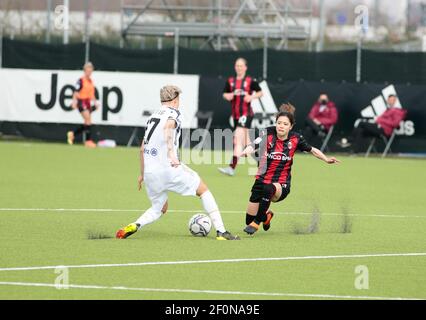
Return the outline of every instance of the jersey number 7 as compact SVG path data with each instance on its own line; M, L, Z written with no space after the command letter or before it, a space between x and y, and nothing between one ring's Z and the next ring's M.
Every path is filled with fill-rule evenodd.
M147 125L146 133L147 131L148 133L147 135L145 134L144 144L148 144L151 137L155 129L158 125L160 121L160 119L156 118L151 118Z

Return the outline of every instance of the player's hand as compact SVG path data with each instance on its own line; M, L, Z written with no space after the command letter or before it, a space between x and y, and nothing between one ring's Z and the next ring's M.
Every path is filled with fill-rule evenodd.
M172 167L176 167L175 168L179 166L180 164L179 160L175 157L170 157L170 160L169 158Z
M254 153L255 151L254 147L249 145L250 146L248 146L238 155L236 156L241 157Z
M139 175L138 180L138 189L140 192L143 182L143 176L141 175Z
M335 157L331 157L326 159L326 163L331 164L337 164L341 162L341 161L335 158Z
M244 96L244 100L246 103L250 103L253 99L254 98L250 95L246 95Z
M234 93L224 93L223 95L224 99L228 101L232 101L234 98Z
M319 120L315 119L313 119L314 123L318 125L321 125L321 122Z

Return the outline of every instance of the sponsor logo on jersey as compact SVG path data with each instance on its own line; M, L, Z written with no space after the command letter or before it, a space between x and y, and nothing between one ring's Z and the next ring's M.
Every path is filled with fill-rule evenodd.
M246 95L246 92L242 89L235 89L234 91L234 95L238 96L242 96Z
M158 152L156 148L152 148L150 152L152 156L157 156Z
M153 149L144 149L144 153L150 155L154 156L154 157L158 155L158 150L155 148L151 148Z
M292 158L285 154L281 152L271 152L273 153L268 153L266 154L267 158L274 160L289 161L293 160L292 159Z

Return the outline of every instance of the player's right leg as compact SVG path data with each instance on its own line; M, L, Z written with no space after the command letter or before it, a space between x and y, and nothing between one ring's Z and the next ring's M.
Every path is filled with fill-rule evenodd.
M135 233L146 225L152 223L160 218L164 214L167 212L168 204L167 199L161 210L156 209L159 208L154 204L147 210L134 222L118 230L116 234L116 238L120 239L124 239Z
M200 179L200 183L196 191L196 195L200 197L203 207L205 211L210 217L215 228L217 233L216 238L218 240L240 240L239 237L232 234L225 229L223 221L218 207L213 195L212 194L205 183Z
M95 148L96 146L91 137L91 126L92 124L91 119L91 115L89 110L86 109L82 111L81 114L84 120L84 123L85 127L84 131L86 135L86 139L85 146L91 148Z
M246 226L244 230L247 234L251 235L255 233L258 229L260 224L263 223L263 227L265 231L269 231L271 220L273 216L272 212L268 210L272 201L281 197L282 190L282 186L278 183L270 184L264 184L261 182L256 180L256 181L252 188L252 194L250 198L250 202L257 203L258 201L258 210L255 217L251 223Z
M222 173L227 175L232 176L235 174L235 169L237 165L238 161L238 155L243 151L245 140L246 142L247 129L239 126L237 126L234 132L233 143L233 155L232 160L228 167L222 168L218 168L218 170Z
M144 178L145 183L145 187L148 197L152 203L151 207L147 210L134 222L124 227L117 231L116 236L118 238L123 239L133 234L145 226L159 219L167 210L168 206L168 201L167 192L164 188L164 186L167 182L165 179L164 174L160 172L161 173L145 173Z

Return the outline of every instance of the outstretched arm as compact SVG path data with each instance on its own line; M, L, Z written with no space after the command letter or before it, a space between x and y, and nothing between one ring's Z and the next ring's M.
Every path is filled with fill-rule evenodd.
M314 147L312 147L311 151L312 155L313 155L317 158L329 164L335 164L340 163L340 160L339 160L334 157L328 157L322 152L318 149Z
M238 157L242 157L243 156L252 154L256 152L259 147L260 142L261 144L262 138L263 137L258 137L250 144L246 146L240 155L238 155Z

